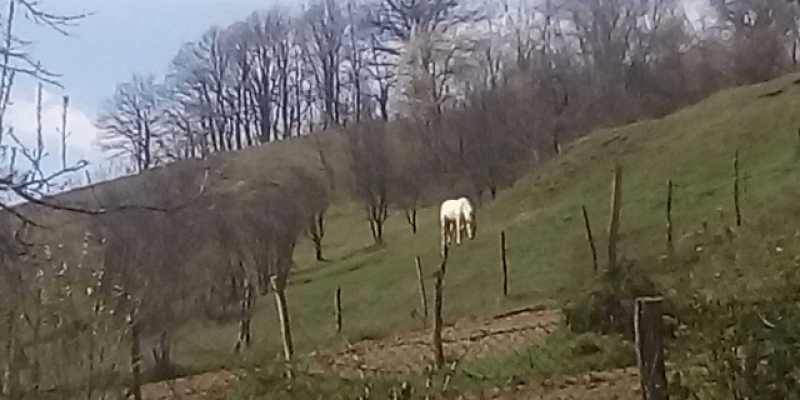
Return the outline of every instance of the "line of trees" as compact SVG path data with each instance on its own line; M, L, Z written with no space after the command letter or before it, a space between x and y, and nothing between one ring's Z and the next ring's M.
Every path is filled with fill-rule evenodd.
M389 103L397 72L393 70L396 47L383 38L396 36L396 31L386 32L401 19L441 19L456 5L455 1L421 1L397 10L389 6L393 1L358 2L354 1L316 0L298 15L276 10L252 13L247 19L224 28L212 27L199 40L185 44L172 61L169 74L157 83L155 77L134 74L129 82L119 84L113 97L102 108L96 124L105 133L99 138L106 148L130 156L141 172L161 162L190 157L204 157L212 152L227 151L297 136L304 132L371 118L390 119ZM373 2L384 5L375 12ZM427 10L428 3L436 4L435 9Z
M692 21L682 3L669 0L561 1L480 4L457 0L313 0L302 12L260 11L225 28L213 27L196 41L185 44L175 57L167 77L136 75L121 85L100 113L96 124L106 132L100 139L107 149L131 156L140 171L164 163L281 140L332 127L343 128L375 120L387 122L403 119L426 155L423 167L441 174L458 173L478 192L496 193L497 188L512 181L519 162L537 162L561 152L572 141L592 129L665 114L729 85L759 82L797 67L798 3L773 0L746 0L708 3ZM415 205L414 198L402 200L404 204Z

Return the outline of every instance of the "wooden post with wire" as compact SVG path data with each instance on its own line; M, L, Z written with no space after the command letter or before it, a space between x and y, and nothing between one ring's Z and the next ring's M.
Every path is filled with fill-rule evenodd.
M341 332L342 326L341 302L341 288L342 287L338 286L335 292L334 304L335 308L335 325L337 333Z
M507 297L508 293L508 268L506 254L506 240L505 231L501 231L501 238L500 245L501 249L502 269L502 289L503 297Z
M673 231L673 227L671 215L672 203L672 195L673 183L671 179L667 183L667 189L666 212L666 255L671 258L674 254Z
M442 291L448 252L448 248L446 246L439 270L435 272L434 295L434 317L433 336L432 340L434 349L434 361L437 368L443 366L444 362L444 355L441 334L443 322L441 314L442 312Z
M734 203L736 218L736 225L741 227L741 217L739 195L739 152L738 148L735 152L733 163L735 175L734 180Z
M663 319L663 297L640 297L635 300L634 320L636 349L638 365L640 370L642 391L645 400L668 400L667 383L664 362L663 339L664 324Z
M622 189L621 191L622 177L622 164L616 163L614 177L612 183L611 215L609 223L609 237L608 250L609 260L608 269L609 271L614 270L618 267L617 262L617 245Z

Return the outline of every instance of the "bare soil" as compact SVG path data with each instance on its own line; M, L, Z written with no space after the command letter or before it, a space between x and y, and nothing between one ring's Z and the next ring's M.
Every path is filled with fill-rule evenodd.
M464 360L480 358L514 351L539 342L555 329L559 319L559 312L540 306L536 306L511 311L493 316L472 316L452 321L446 321L442 333L442 341L446 360L460 359ZM315 370L323 370L348 375L378 373L405 373L420 372L433 364L433 355L431 329L420 327L378 339L362 341L340 350L320 355L316 359Z
M557 325L561 314L539 305L490 316L473 316L446 322L442 333L445 358L449 360L481 358L514 351L542 341ZM345 375L355 375L379 373L409 373L420 372L432 364L433 358L430 329L421 326L378 339L362 341L339 350L315 356L313 370L333 372ZM632 368L577 376L561 376L500 388L481 395L461 398L472 400L491 399L495 400L528 399L559 400L566 399L585 400L632 400L642 398L638 372ZM150 400L180 399L185 400L221 400L232 392L237 382L236 376L229 371L219 370L172 381L146 384L142 388L143 399Z
M226 370L218 370L168 381L144 384L141 388L142 395L142 399L147 400L220 400L227 398L234 389L238 379L234 374ZM133 399L132 393L125 399Z
M463 397L464 400L560 400L640 400L642 396L639 374L635 367L618 370L587 374L589 375L555 377L497 389L487 394Z

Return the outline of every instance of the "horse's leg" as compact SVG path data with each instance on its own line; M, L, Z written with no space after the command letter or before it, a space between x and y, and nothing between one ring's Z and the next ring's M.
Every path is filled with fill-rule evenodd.
M447 236L447 223L446 219L441 219L440 223L441 227L441 255L444 256L445 252L446 242Z
M459 245L461 244L461 221L461 215L457 215L455 223L456 233L456 244Z

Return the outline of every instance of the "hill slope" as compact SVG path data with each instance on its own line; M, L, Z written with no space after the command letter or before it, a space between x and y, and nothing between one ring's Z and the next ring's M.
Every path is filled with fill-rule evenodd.
M593 274L580 206L587 206L603 266L612 172L616 160L624 166L620 253L639 260L664 285L671 284L670 271L661 270L658 260L664 249L664 215L667 179L672 179L676 186L673 195L673 222L677 236L700 229L706 221L709 230L733 222L733 154L738 148L743 179L742 212L747 222L782 208L797 194L800 114L795 106L800 98L800 75L790 75L764 84L722 91L699 103L667 117L592 133L560 156L536 168L478 211L480 225L477 238L452 250L446 279L444 311L446 317L494 311L532 303L554 304L573 298ZM418 234L414 235L396 211L388 221L384 246L373 246L361 206L343 195L330 207L324 249L328 262L314 262L310 244L306 241L295 251L298 268L293 271L288 299L298 353L343 344L333 328L333 295L336 287L341 287L345 337L350 341L383 335L417 323L410 312L420 305L413 258L419 256L428 277L438 262L439 234L435 208L421 209ZM235 342L236 326L196 322L184 329L176 358L197 365L215 365L226 357ZM261 298L254 328L256 354L272 359L278 352L279 337L271 299ZM291 144L280 144L254 149L246 156L236 157L222 172L232 181L249 180L262 169L257 166ZM505 300L500 296L499 234L506 230L512 295ZM339 173L347 166L340 148L332 150ZM679 241L678 255L694 252L693 243ZM299 163L308 166L315 150L307 146Z

